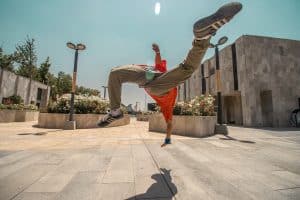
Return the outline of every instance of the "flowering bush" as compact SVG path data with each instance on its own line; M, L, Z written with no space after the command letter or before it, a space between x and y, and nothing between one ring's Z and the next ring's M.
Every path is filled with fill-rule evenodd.
M201 96L197 96L188 102L177 102L174 107L173 112L174 115L186 115L205 116L212 116L216 115L214 111L214 103L215 99L210 95L206 96L202 95Z
M91 96L88 97L84 96L77 95L75 96L74 105L74 113L79 114L106 114L109 110L109 102L100 98L101 97ZM70 111L70 95L65 95L59 99L55 102L49 104L48 107L48 112L51 113L69 113ZM127 112L126 108L122 107L121 106L121 111L122 109L123 113L127 113Z
M37 111L38 109L38 107L34 105L30 104L29 105L19 104L10 104L6 105L4 104L0 104L0 110L2 109L17 110L26 110Z

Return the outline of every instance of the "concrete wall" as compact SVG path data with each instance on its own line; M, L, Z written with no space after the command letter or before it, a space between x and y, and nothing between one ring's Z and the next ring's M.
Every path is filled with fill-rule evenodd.
M1 124L3 122L7 123L8 122L19 122L34 121L38 120L39 112L35 111L23 110L11 110L3 109L5 110L0 110L0 120Z
M67 122L69 118L69 114L51 113L40 113L39 115L38 122L38 126L41 128L49 128L62 129L65 127L65 123ZM104 115L98 114L74 114L74 118L76 122L76 127L77 129L98 128L97 124L99 121ZM115 121L110 124L110 126L119 126L126 125L130 123L130 116L125 114L124 118Z
M235 41L236 51L237 71L238 91L234 87L233 62L231 45L220 50L220 57L221 83L224 108L225 111L232 110L235 114L235 121L241 121L244 126L262 126L285 127L289 126L288 122L291 111L298 108L298 98L300 98L300 59L299 55L300 49L300 41L254 36L243 36ZM215 80L215 58L213 57L204 62L204 77L206 77L206 89L209 94L216 95ZM194 80L192 76L189 80L191 85L202 85L198 80ZM200 87L193 86L192 90L196 92L190 92L193 96ZM223 117L226 122L228 117L223 112Z
M300 41L262 37L249 36L245 36L236 41L237 51L242 59L240 60L241 64L239 65L238 72L240 78L239 83L241 90L242 100L244 111L244 124L251 126L264 126L262 102L262 96L265 91L270 91L273 108L273 121L272 126L277 127L282 127L289 126L288 120L292 110L298 108L298 98L300 98L300 59L299 55L300 49Z
M2 99L13 95L17 95L21 96L24 101L24 104L29 104L32 102L37 103L37 98L38 88L42 89L42 97L41 102L39 102L42 106L46 106L49 98L50 93L50 89L51 88L46 85L36 81L30 79L25 77L19 76L11 72L4 70L3 71L0 67L0 104L2 101Z
M172 134L196 137L205 137L213 135L215 133L216 117L217 116L182 116L174 115L172 121L173 126L172 130ZM161 113L156 113L149 116L149 131L152 131L165 133L167 128L166 123Z

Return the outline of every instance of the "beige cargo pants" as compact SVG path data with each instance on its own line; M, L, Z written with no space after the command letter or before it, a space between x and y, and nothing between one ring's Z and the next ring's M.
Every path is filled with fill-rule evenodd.
M147 89L150 93L157 96L161 96L167 93L171 89L177 86L182 83L192 75L195 70L199 67L201 61L204 56L209 45L209 40L202 40L198 41L194 40L192 48L190 49L186 58L184 61L173 69L165 73L156 75L153 80L149 81L147 80L145 75L146 71L140 66L136 65L129 65L119 66L112 69L109 76L108 84L108 88L110 103L110 108L115 109L120 108L121 100L121 93L122 83L126 83L126 82L139 84L138 85Z

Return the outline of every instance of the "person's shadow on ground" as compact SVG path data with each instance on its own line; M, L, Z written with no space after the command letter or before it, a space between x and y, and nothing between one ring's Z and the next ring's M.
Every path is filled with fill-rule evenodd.
M161 172L162 170L163 174L158 173L151 176L151 178L155 180L156 182L151 185L147 190L145 193L141 194L128 198L125 200L146 199L151 199L162 198L165 200L171 200L177 193L177 188L173 182L172 184L172 178L170 174L171 170L167 170L163 168L161 168Z

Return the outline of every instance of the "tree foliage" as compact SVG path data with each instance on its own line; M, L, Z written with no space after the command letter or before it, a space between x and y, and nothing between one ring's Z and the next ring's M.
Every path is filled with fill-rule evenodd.
M14 56L13 54L5 55L3 50L0 46L0 67L3 69L14 72L14 65L13 67L14 60Z
M79 95L90 96L100 96L100 91L96 89L86 88L82 86L80 86L78 87L77 85L76 89L76 93L77 95L81 94Z
M70 93L72 89L72 79L71 75L65 73L61 71L58 74L56 82L57 92L60 97L63 94Z
M19 43L16 47L15 55L14 53L16 63L20 64L16 72L19 75L30 78L37 79L38 75L36 64L37 64L37 57L35 44L35 40L28 37L24 43L20 44Z
M51 99L55 101L59 97L66 93L70 93L72 89L72 79L71 75L61 71L56 76L50 72L51 64L49 56L46 60L37 67L37 59L38 61L36 50L35 39L27 37L23 43L16 45L16 49L14 53L5 55L1 46L0 49L0 67L6 70L14 72L18 75L30 78L48 85L51 87L50 94ZM76 94L79 94L87 96L99 96L101 91L94 89L88 88L81 86L76 86ZM16 67L16 69L13 68Z
M47 58L40 66L37 71L38 73L38 80L41 82L48 85L49 81L50 72L49 72L51 64L50 61L49 57L47 57Z

